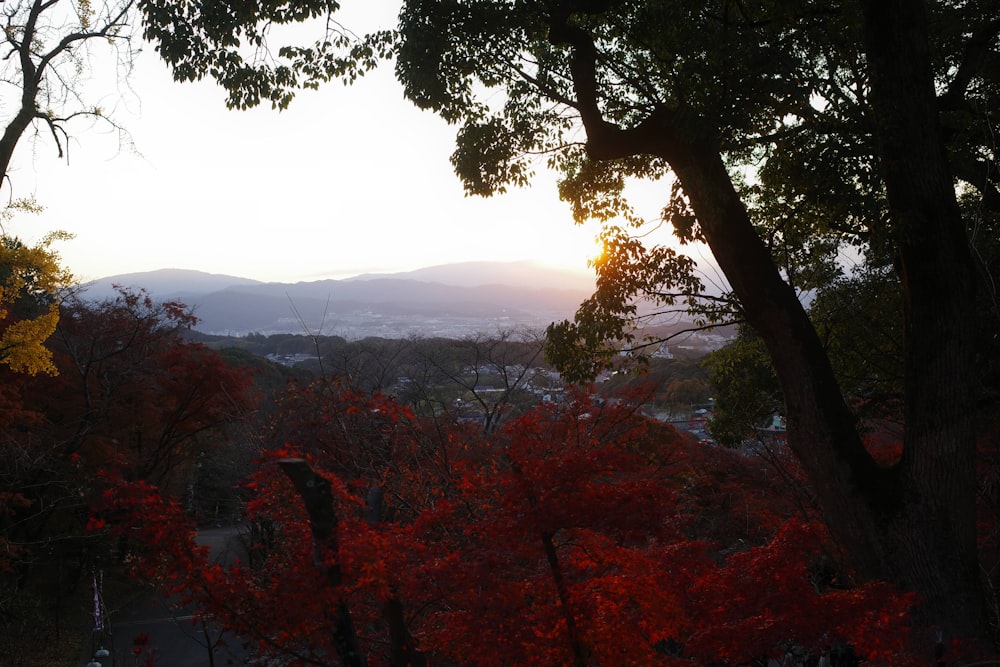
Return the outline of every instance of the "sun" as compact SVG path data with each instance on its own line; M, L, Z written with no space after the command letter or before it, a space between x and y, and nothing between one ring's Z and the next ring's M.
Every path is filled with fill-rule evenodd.
M599 235L595 235L593 239L593 246L590 253L587 258L588 266L596 267L603 261L608 251L607 245L603 238Z
M592 273L592 264L604 254L604 245L599 236L600 228L598 224L589 224L582 225L569 224L557 229L545 230L544 234L538 231L532 245L534 258L539 262L553 267L581 272Z

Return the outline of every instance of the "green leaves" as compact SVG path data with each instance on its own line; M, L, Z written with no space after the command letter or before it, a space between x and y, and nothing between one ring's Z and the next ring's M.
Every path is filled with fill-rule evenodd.
M613 368L616 357L627 365L631 363L644 364L644 349L661 342L654 336L643 337L642 342L636 343L641 335L641 323L654 320L674 308L693 309L716 318L717 314L698 304L704 292L704 286L697 274L694 260L667 246L646 247L641 239L616 226L607 226L600 236L605 251L593 263L597 273L596 292L580 306L573 320L551 325L547 331L546 358L570 380L578 382L591 380L603 370Z
M528 186L532 171L522 152L517 150L518 144L511 129L500 118L493 118L481 123L470 123L458 130L457 147L451 158L456 173L461 179L468 194L484 196L505 192L508 184L519 186Z
M755 436L755 429L767 424L772 416L784 413L784 401L778 381L763 343L749 328L743 328L735 341L726 347L714 352L705 359L704 365L708 372L714 398L714 410L709 426L713 438L728 447L738 447Z
M204 2L150 0L142 3L144 37L154 43L161 56L173 69L175 81L191 81L212 77L228 92L227 106L246 110L268 100L274 109L286 108L299 88L316 88L320 83L335 79L349 84L390 56L394 34L388 29L358 37L332 18L341 5L333 0L316 0L309 2ZM292 44L274 45L273 27L306 22L318 37L311 45Z

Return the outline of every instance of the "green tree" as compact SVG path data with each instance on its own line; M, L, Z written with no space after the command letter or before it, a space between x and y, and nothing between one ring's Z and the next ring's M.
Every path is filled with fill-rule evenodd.
M902 316L898 283L890 271L883 267L855 275L837 278L817 290L808 312L831 362L835 375L863 429L872 420L888 419L901 420L901 403L903 391ZM784 401L779 383L763 342L752 330L744 327L730 345L709 355L703 362L709 373L715 399L715 409L710 428L717 439L730 446L736 446L752 435L754 429L767 423L774 414L783 413Z
M713 437L726 446L737 447L754 435L754 429L766 425L772 416L783 411L783 401L781 390L765 347L760 339L750 330L743 330L732 344L709 355L704 362L713 388L714 411L709 423L709 429Z
M851 400L859 417L876 416L898 417L903 393L903 341L900 285L889 268L881 268L832 281L818 291L809 311L833 365L840 384Z
M922 594L931 620L953 636L985 637L984 605L977 567L974 500L975 429L972 415L977 271L955 191L959 178L988 205L996 195L995 150L988 130L997 99L997 7L989 0L924 2L920 0L786 1L692 3L628 0L476 1L406 0L395 35L336 40L276 52L286 61L256 69L235 48L242 38L259 47L267 21L320 15L337 7L325 2L232 7L212 4L213 13L199 16L193 3L148 3L146 32L181 80L213 75L230 90L230 105L287 104L294 86L356 76L392 38L398 76L409 99L457 126L454 168L471 194L488 195L528 183L540 160L563 173L561 192L579 218L604 219L606 254L596 262L597 291L572 321L552 328L550 338L563 366L582 377L611 357L614 345L635 340L639 297L660 308L682 303L712 318L714 304L704 299L694 262L669 244L647 245L634 228L645 222L623 195L630 178L672 178L664 212L682 242L705 240L732 289L732 306L764 343L784 393L790 447L802 464L847 561L859 578L888 578ZM837 275L836 252L851 244L878 266L893 258L903 303L905 447L898 465L884 469L869 456L822 341L797 292Z

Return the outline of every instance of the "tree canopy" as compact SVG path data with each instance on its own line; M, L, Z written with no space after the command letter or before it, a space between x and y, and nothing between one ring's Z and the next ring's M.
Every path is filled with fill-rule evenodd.
M192 541L183 512L148 485L107 477L99 514L109 530L141 545L129 563L142 577L197 604L196 618L217 620L254 645L258 656L278 664L353 665L615 665L748 664L770 658L796 664L834 653L837 666L862 656L874 664L922 664L909 655L907 619L912 597L880 582L848 591L827 585L808 573L822 562L823 529L788 515L797 512L788 488L770 493L755 461L725 449L704 447L662 424L643 418L627 400L599 405L579 393L561 405L543 404L489 433L433 424L386 398L350 391L322 381L290 391L275 422L299 438L268 453L247 487L252 544L249 564L212 562Z

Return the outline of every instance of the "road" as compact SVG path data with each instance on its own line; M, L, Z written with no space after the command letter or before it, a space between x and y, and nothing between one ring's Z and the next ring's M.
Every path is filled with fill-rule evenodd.
M92 658L89 649L81 661L81 665L95 662L103 667L145 667L150 656L155 667L222 667L232 665L245 665L249 654L238 638L223 634L218 629L195 624L189 610L169 604L153 592L143 591L135 600L110 613L111 635L104 638L109 656ZM211 548L212 555L219 559L226 559L232 556L236 547L237 528L215 528L198 532L198 542ZM106 606L114 610L115 600L105 600Z

